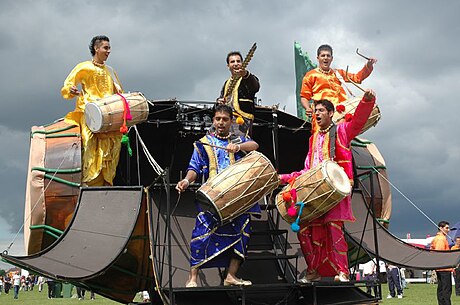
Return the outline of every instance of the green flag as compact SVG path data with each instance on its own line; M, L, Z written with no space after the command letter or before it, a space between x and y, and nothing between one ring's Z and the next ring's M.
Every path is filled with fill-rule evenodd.
M294 41L294 56L295 62L296 84L297 116L305 120L306 119L305 112L300 100L300 92L302 85L302 81L305 74L312 69L317 68L315 64L311 62L307 53L302 51L300 44Z

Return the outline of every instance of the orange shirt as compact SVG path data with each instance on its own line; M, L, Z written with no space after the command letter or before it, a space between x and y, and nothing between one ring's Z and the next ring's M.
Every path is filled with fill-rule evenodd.
M430 249L435 250L447 251L450 250L447 239L443 233L442 232L438 232L435 237L432 241Z
M441 232L438 232L435 237L432 241L430 249L435 250L445 251L449 251L450 249L446 236ZM452 271L451 267L447 269L439 269L435 271Z
M460 246L456 245L455 245L451 247L451 250L459 250L460 248Z
M313 100L317 101L322 99L326 99L330 101L335 105L348 99L347 95L342 85L342 81L346 81L346 70L338 69L336 70L330 69L327 73L317 68L306 73L303 79L300 96L308 100ZM356 74L348 73L348 78L356 83L360 83L370 75L373 69L365 66ZM336 76L339 74L341 79Z

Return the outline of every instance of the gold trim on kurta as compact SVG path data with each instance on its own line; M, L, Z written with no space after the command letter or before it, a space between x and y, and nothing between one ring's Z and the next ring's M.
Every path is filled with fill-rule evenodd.
M203 145L204 148L208 156L209 162L209 178L213 177L213 176L217 175L217 158L211 146L205 145ZM207 136L204 136L204 137L200 139L200 142L208 144L211 144L208 139Z
M206 253L205 255L207 258L198 264L195 265L191 267L191 269L195 269L212 260L213 259L238 243L242 242L242 238L240 237L233 243L229 245L223 249L215 253L211 256L209 257L208 258ZM236 233L233 235L243 234L246 236L250 237L251 236L247 234L246 235L244 230L248 225L250 221L250 217L248 217L245 222L240 231L240 233ZM193 239L192 240L192 241L202 239L207 236L212 234L209 231L208 233L197 237ZM219 234L214 232L219 227L217 226L211 231L217 236L228 236L228 234ZM233 249L235 254L239 255L244 260L245 256L241 253L235 249ZM191 260L195 260L192 253L191 254Z
M250 120L254 120L254 115L246 112L242 111L239 105L238 92L238 91L242 78L240 78L236 83L232 92L231 98L232 100L232 106L235 111L243 117ZM231 81L231 78L226 81L224 88L224 92L227 92L228 87ZM241 100L253 102L252 100L248 99L241 99Z
M204 148L208 156L209 162L209 178L213 177L218 174L217 169L218 169L217 164L217 157L212 147L208 145L203 145ZM234 164L235 162L235 157L234 153L228 152L230 164ZM214 144L209 141L209 140L207 136L203 136L199 141L206 144ZM199 151L195 145L195 150L196 148L199 154ZM202 157L201 154L200 157Z

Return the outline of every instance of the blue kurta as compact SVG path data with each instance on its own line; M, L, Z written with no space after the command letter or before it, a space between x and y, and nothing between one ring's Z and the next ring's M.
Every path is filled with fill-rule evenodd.
M228 267L231 258L234 254L244 259L251 232L250 221L250 214L254 214L260 216L261 211L259 205L256 204L245 213L241 215L224 225L220 226L220 222L218 217L209 211L204 212L202 211L197 215L195 227L192 232L191 247L191 257L190 261L192 268ZM189 164L188 169L196 172L199 176L203 175L206 180L211 176L215 175L242 157L241 153L234 154L222 149L196 144L194 151ZM220 139L212 135L207 135L199 141L219 146L225 147L229 144L229 140L225 139ZM250 140L246 138L240 137L242 143Z

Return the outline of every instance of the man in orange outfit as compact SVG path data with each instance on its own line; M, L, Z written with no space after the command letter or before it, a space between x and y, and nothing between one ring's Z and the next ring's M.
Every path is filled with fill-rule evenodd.
M455 277L455 290L456 296L460 296L460 267L458 264L457 266L454 270ZM455 246L454 244L451 248L451 250L460 250L460 236L457 236L455 239Z
M347 82L347 78L354 82L359 84L370 75L373 70L373 65L378 61L373 58L369 59L364 67L356 74L350 73L346 74L346 71L339 69L333 69L330 67L333 60L333 51L330 45L325 44L320 46L317 51L318 67L306 73L303 79L300 95L302 104L305 109L307 117L311 117L313 113L313 109L310 105L310 100L316 101L326 99L332 102L336 106L337 104L347 100L347 95L342 85L343 80Z
M437 293L437 299L439 305L451 305L451 296L452 292L451 277L452 269L437 269L436 272L438 282ZM433 240L432 239L431 248L432 250L449 251L450 249L448 242L446 237L449 231L449 223L446 221L440 221L438 224L439 231Z

